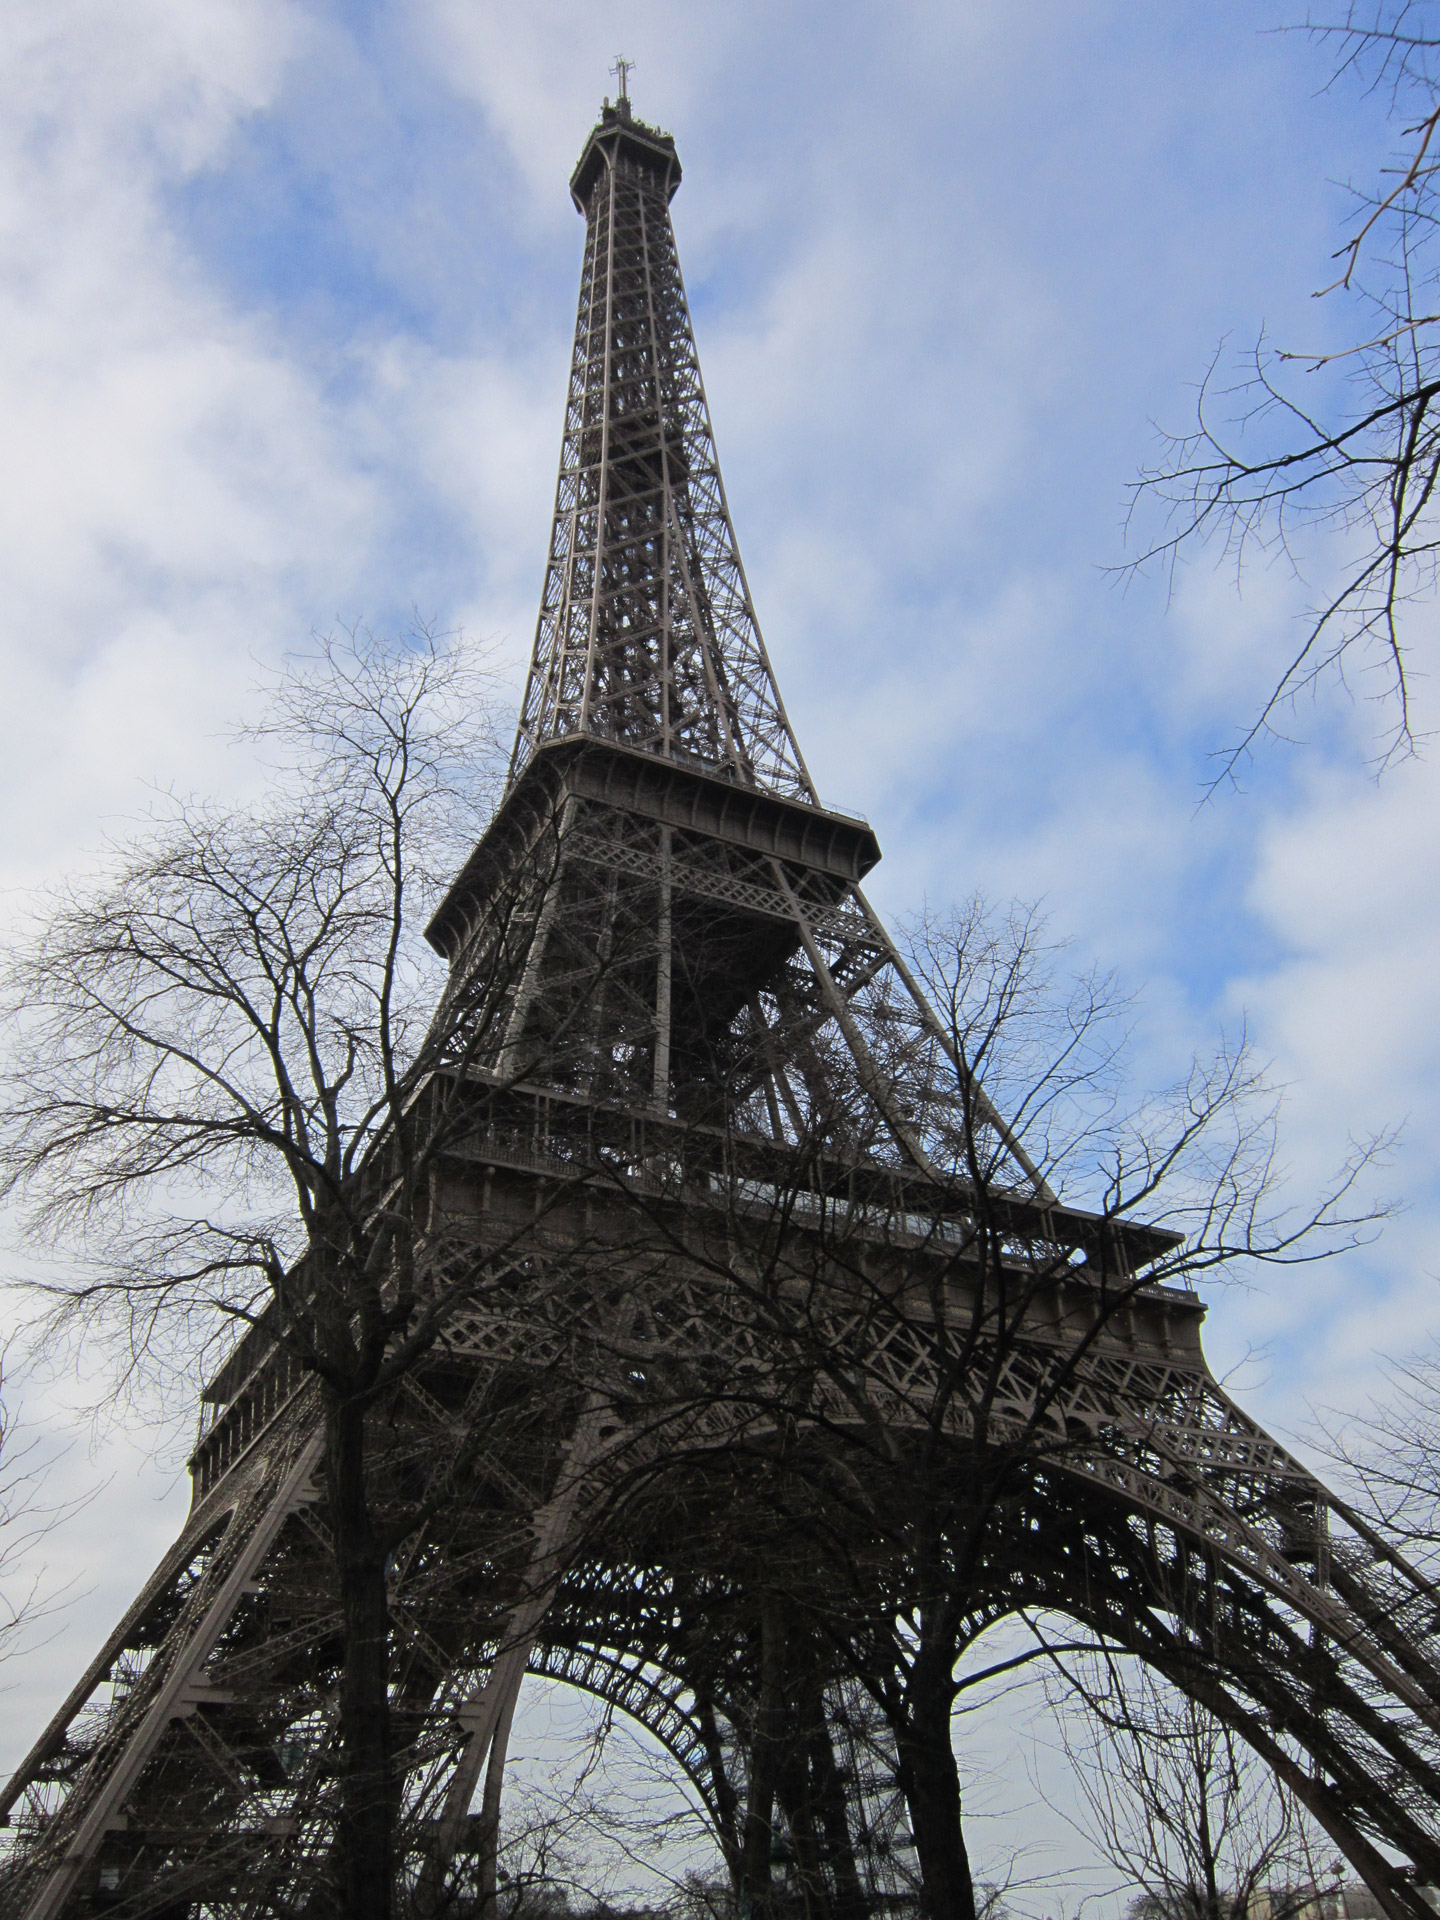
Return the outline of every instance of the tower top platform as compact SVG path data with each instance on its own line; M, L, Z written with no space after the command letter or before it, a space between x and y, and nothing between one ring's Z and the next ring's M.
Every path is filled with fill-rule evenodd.
M576 207L583 214L587 212L589 197L598 178L622 153L661 177L665 184L667 202L673 198L683 176L672 136L633 117L628 99L612 106L607 100L599 121L591 131L569 184Z

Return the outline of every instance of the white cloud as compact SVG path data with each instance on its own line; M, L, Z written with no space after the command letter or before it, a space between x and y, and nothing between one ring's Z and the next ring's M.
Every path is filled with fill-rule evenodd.
M264 109L301 37L298 11L282 5L160 5L118 11L103 5L19 5L7 10L0 192L9 215L0 242L0 404L7 456L0 472L0 667L8 691L0 750L8 834L0 865L5 882L30 879L95 836L97 815L134 808L137 777L189 783L214 773L213 735L252 677L252 659L305 636L320 598L360 578L378 514L374 489L314 383L284 355L262 318L238 315L200 274L171 229L166 194L195 169L219 163L239 122Z
M374 487L335 413L258 317L239 315L199 272L172 230L166 195L197 168L219 163L239 122L267 106L304 23L295 8L277 5L44 3L6 8L0 35L0 407L6 456L0 470L0 800L7 829L0 850L0 887L16 889L77 866L111 817L138 811L148 779L209 788L245 783L243 756L217 756L216 733L245 696L255 660L306 637L317 606L361 580L379 514ZM178 1515L171 1475L152 1461L148 1437L112 1435L96 1465L81 1442L57 1476L65 1496L109 1476L109 1492L48 1545L52 1570L81 1594L57 1637L28 1659L5 1716L5 1757L12 1757L126 1603ZM27 1409L45 1445L76 1425L61 1395L35 1388Z

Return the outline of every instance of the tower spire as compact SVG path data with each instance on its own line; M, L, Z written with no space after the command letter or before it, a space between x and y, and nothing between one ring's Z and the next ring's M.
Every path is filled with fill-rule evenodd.
M672 138L630 116L627 82L632 63L619 57L620 99L592 130L570 184L575 203L586 219L586 238L551 542L534 648L511 769L512 782L543 741L585 735L710 770L740 785L814 803L815 792L781 702L758 624L726 502L669 212L682 173Z

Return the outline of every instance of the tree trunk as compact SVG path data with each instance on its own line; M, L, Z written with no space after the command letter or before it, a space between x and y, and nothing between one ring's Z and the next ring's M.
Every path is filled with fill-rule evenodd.
M974 1889L962 1829L960 1780L951 1738L952 1687L948 1659L942 1669L922 1652L913 1668L907 1690L907 1718L897 1733L900 1781L907 1805L922 1879L922 1910L927 1920L976 1920Z
M758 1920L769 1912L775 1795L784 1732L786 1635L784 1616L778 1603L772 1600L765 1604L761 1619L759 1688L751 1734L748 1789L741 1844L740 1908L742 1920Z
M388 1601L383 1550L376 1538L368 1501L363 1410L343 1401L327 1405L327 1460L332 1521L339 1576L344 1639L339 1712L341 1795L338 1841L338 1890L343 1920L390 1920L392 1909L392 1799L389 1700Z

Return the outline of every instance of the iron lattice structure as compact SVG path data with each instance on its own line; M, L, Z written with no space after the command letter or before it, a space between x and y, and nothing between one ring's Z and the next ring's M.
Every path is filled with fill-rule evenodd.
M587 229L552 536L532 664L518 730L512 774L545 742L574 735L610 741L727 771L737 782L815 803L816 796L783 709L753 608L725 498L669 213L681 172L672 142L653 139L631 123L622 152L615 131L591 143L571 185Z
M400 1892L407 1911L486 1913L510 1721L527 1671L589 1691L646 1726L693 1787L737 1879L752 1871L758 1819L772 1911L846 1920L920 1910L904 1766L861 1656L918 1578L885 1515L907 1509L940 1442L937 1538L961 1515L969 1544L948 1596L968 1634L1025 1607L1057 1609L1142 1657L1246 1733L1355 1864L1394 1919L1428 1913L1414 1881L1440 1881L1440 1595L1225 1396L1205 1366L1195 1294L1162 1282L1175 1236L1062 1206L979 1088L859 888L880 853L867 823L820 806L776 691L726 509L667 209L680 177L673 145L620 104L593 130L571 184L587 236L554 525L532 667L505 801L429 928L451 968L448 1013L481 1033L465 1059L466 1115L434 1197L434 1261L484 1274L390 1403L375 1454L376 1493L428 1485L464 1452L466 1497L439 1504L391 1568L392 1700L399 1755ZM318 1913L335 1826L338 1612L317 1392L275 1331L258 1327L207 1387L187 1527L9 1784L3 1912L27 1920L90 1915ZM957 1392L944 1323L959 1327L976 1395Z

